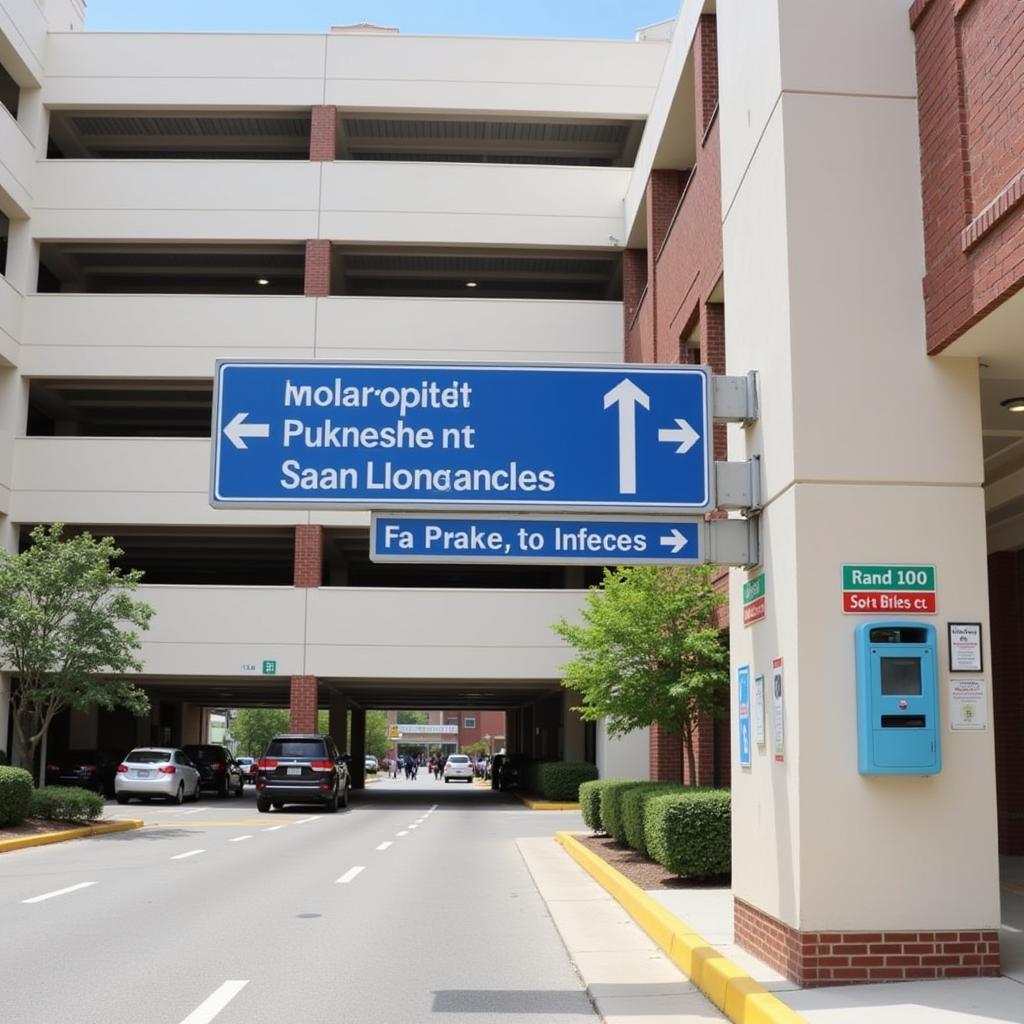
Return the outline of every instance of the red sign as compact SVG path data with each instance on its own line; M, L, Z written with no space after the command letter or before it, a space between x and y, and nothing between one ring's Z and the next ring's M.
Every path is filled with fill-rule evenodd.
M743 606L743 622L744 626L752 624L765 618L765 598L762 596L750 603Z
M852 591L848 590L843 592L843 612L854 614L871 614L893 612L915 614L934 614L936 610L936 591Z

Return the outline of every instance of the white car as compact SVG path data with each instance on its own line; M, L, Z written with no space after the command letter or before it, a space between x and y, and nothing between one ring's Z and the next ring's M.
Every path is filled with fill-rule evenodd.
M469 757L463 754L451 754L446 760L443 772L444 782L447 783L453 779L463 779L468 782L472 783L474 772L473 765Z
M366 755L364 761L364 769L368 772L379 772L379 762L375 755Z
M115 794L119 804L127 804L132 797L144 799L158 797L180 805L186 797L198 801L201 787L201 776L188 756L178 748L141 747L132 750L117 767L114 779Z

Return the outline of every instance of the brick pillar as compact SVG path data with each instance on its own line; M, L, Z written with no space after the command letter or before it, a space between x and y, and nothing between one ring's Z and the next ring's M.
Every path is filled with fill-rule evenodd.
M318 689L318 680L316 676L308 675L292 675L290 682L290 731L301 733L317 733Z
M1024 692L1024 621L1022 613L1022 564L1017 552L1002 551L991 554L988 559L989 599L991 622L991 663L993 718L992 727L994 731L999 853L1006 856L1024 855Z
M681 734L663 729L658 723L652 723L650 730L650 780L655 781L681 782L683 773L683 755Z
M695 778L691 779L685 754L682 755L682 780L686 785L707 786L715 786L717 736L716 721L702 714L693 732L693 741L695 765Z
M721 375L726 373L724 305L720 303L705 303L702 308L700 319L700 357L702 363L709 366L713 373ZM723 423L713 427L714 441L713 455L716 460L724 460L728 459L726 427Z
M700 16L694 46L695 63L694 68L695 91L696 133L697 140L701 140L709 127L718 104L718 65L716 17L712 13Z
M295 527L293 585L298 588L316 588L322 586L322 527L318 525L299 525Z
M333 161L336 157L337 108L333 106L313 106L311 110L311 127L309 160L314 161Z
M622 267L623 289L624 335L627 347L626 361L639 361L639 353L629 353L628 348L630 330L640 305L641 299L647 284L647 249L624 249Z
M653 339L653 352L644 354L653 362L658 362L659 341L658 332L657 287L656 267L661 247L666 237L674 214L678 205L688 173L666 169L656 169L651 172L646 189L647 283L647 298L651 320L651 335Z
M311 297L325 297L330 295L331 271L331 244L329 240L321 240L307 240L305 250L304 295Z

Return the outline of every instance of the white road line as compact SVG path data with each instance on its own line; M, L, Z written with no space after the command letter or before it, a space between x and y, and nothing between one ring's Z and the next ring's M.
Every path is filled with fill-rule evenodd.
M262 831L266 832L279 830L287 826L283 825L275 825L277 826L272 826L265 829Z
M244 835L230 839L229 842L238 842L247 840L253 838L251 834L247 835Z
M297 825L316 821L321 820L318 816L310 817L297 820L291 823Z
M348 884L366 868L363 866L357 866L352 868L336 880L336 884Z
M418 828L418 825L414 823L407 826L408 829L411 830Z
M181 1024L209 1024L248 983L248 980L231 980L225 982L210 996L182 1021Z
M205 849L198 849L179 854L171 857L170 859L183 859L204 853Z
M205 809L203 808L198 807L194 808L188 809L181 812L183 814L192 814L197 813Z
M377 846L376 849L378 851L382 851L388 849L394 843L391 841L386 841Z
M395 835L398 837L403 837L408 835L409 834L407 830L402 830L404 831L400 831Z
M20 901L25 904L32 904L37 903L91 886L97 883L89 881L81 883L27 899Z

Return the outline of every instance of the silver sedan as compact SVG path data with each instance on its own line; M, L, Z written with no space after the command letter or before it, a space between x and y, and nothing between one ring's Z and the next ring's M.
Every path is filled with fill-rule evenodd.
M127 804L132 797L145 799L156 797L180 804L187 797L198 801L201 782L200 774L186 754L177 748L141 747L132 750L117 767L114 782L115 794L119 804Z
M468 782L472 783L474 773L473 766L468 756L463 754L452 754L446 760L443 772L444 782L448 783L453 779L463 779Z

